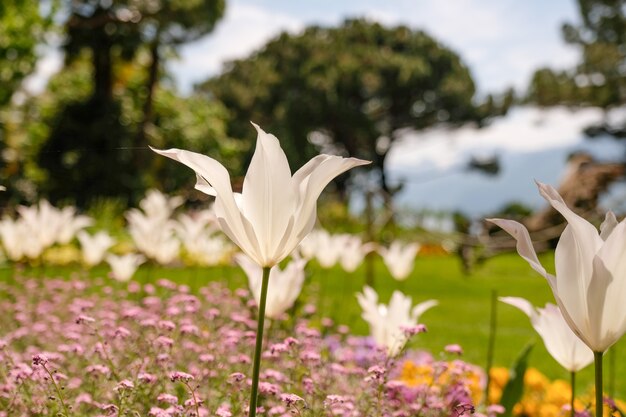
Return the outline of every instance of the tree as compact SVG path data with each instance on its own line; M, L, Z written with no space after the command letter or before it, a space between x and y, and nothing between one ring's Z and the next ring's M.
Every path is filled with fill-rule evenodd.
M21 89L24 79L34 71L38 56L36 48L40 42L45 41L45 36L54 25L53 18L57 6L56 1L24 0L5 0L0 2L0 178L2 178L2 185L7 186L7 190L4 194L4 201L9 196L14 195L15 189L14 181L19 170L19 157L16 153L4 151L13 145L9 136L15 128L11 110L11 101L15 94Z
M149 1L125 0L65 0L66 40L64 47L67 70L76 65L83 67L87 59L90 63L92 78L88 96L65 102L51 121L50 136L38 152L39 163L52 175L44 190L53 201L78 195L77 203L82 205L99 195L111 196L119 193L131 201L151 180L144 174L149 171L149 162L144 156L148 154L147 145L160 139L155 136L164 130L154 121L160 116L155 107L156 96L164 91L159 89L158 82L163 75L163 56L167 52L171 57L179 45L196 39L211 31L224 12L225 0L171 0ZM181 111L188 110L195 114L217 106L213 101L197 102L199 109L188 109L187 102L178 97ZM103 168L109 175L105 179Z
M567 71L555 71L545 68L536 71L532 79L527 101L543 105L597 106L606 110L626 104L626 8L623 0L577 0L581 20L579 24L564 23L562 30L565 40L580 49L582 61L574 68Z
M51 78L46 92L29 100L22 108L25 145L18 152L32 158L23 161L40 193L49 197L52 201L71 200L81 206L86 206L98 197L120 198L127 203L136 203L147 187L157 187L167 191L178 190L193 180L186 171L175 164L164 163L163 158L147 158L141 169L134 169L133 154L137 152L152 153L149 149L136 150L132 145L142 112L146 74L142 66L136 63L127 63L119 72L126 75L117 81L123 93L119 95L107 117L91 119L90 108L85 106L92 94L91 66L88 57L84 57ZM225 162L237 168L241 160L240 143L226 137L226 111L220 103L196 95L181 97L172 90L164 87L157 87L154 94L154 119L150 129L151 144L157 147L180 147L220 156ZM71 121L80 119L99 120L98 124L78 124ZM84 131L86 125L94 126L92 131Z
M279 137L291 162L299 166L320 150L370 159L379 175L381 187L386 191L391 191L384 170L384 163L391 145L405 129L424 129L437 124L455 125L471 121L483 123L487 115L503 109L492 100L481 106L475 104L475 86L469 71L458 55L423 32L401 26L389 28L364 20L349 20L337 28L311 27L296 35L283 33L248 58L231 62L224 73L199 85L198 90L221 100L232 115L229 132L232 137L249 138L252 134L248 121L254 121Z

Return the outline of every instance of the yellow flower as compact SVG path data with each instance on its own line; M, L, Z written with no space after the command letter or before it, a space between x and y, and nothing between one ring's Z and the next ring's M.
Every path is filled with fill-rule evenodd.
M433 370L431 366L422 364L417 364L407 359L403 364L399 380L409 387L415 387L421 385L429 385L433 383Z
M526 388L535 391L544 391L549 383L549 379L540 372L535 368L528 368L524 376L524 383Z
M546 392L545 401L552 404L561 405L569 404L571 396L571 389L570 384L563 380L556 380L550 383Z

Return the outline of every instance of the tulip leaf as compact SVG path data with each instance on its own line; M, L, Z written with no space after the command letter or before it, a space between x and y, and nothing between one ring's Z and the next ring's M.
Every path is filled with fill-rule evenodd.
M527 344L517 358L510 369L510 377L504 388L500 403L505 408L505 412L500 416L505 417L510 417L512 414L514 405L521 400L524 389L524 377L528 364L528 359L534 345L534 343Z

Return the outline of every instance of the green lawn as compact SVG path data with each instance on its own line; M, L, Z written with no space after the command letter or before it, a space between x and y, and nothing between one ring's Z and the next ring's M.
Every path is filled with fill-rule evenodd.
M421 321L428 326L428 333L420 335L414 347L423 347L435 353L440 352L446 344L457 343L463 346L466 360L484 366L486 362L491 294L493 289L501 296L520 296L528 299L536 305L554 301L547 283L516 255L510 254L497 257L476 268L472 275L464 276L455 257L418 257L413 275L401 283L392 279L381 262L377 258L374 265L375 275L375 288L379 293L383 302L387 302L393 290L398 289L412 296L415 303L430 299L438 299L440 305L426 312ZM336 323L348 325L356 334L368 334L367 324L360 318L360 309L353 295L364 286L364 267L351 274L347 274L338 267L326 271L313 264L308 267L308 277L304 290L305 294L319 294L318 308L320 315L331 317ZM498 327L495 350L495 364L508 367L527 343L536 342L529 364L536 367L552 379L556 378L569 379L568 375L549 355L524 314L518 310L499 302L497 308ZM208 280L225 280L232 289L246 284L243 274L238 268L225 267L209 269L168 269L146 267L140 270L136 278L142 282L155 281L160 278L166 278L189 285L194 290ZM626 398L626 379L618 377L626 372L626 362L621 360L625 342L621 342L614 349L617 363L615 394L620 398ZM592 386L593 370L591 365L580 373L578 388L582 390ZM73 271L68 268L32 271L43 276L68 275ZM542 263L551 271L553 263L553 254L546 254L541 257ZM610 388L610 371L605 368L605 390ZM10 279L11 271L6 269L1 272L4 279ZM104 275L107 271L103 268L95 271L91 275Z

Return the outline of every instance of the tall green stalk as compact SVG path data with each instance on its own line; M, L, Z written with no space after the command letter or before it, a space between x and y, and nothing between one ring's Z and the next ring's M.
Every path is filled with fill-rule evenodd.
M602 366L602 362L603 352L594 352L595 381L596 412L596 417L603 417L603 387Z
M572 370L570 374L571 378L571 398L570 402L571 412L571 417L575 417L575 410L574 406L575 398L575 392L576 372Z
M486 369L487 377L484 395L484 404L489 406L489 390L491 382L491 369L493 365L493 360L495 349L495 342L497 327L497 301L498 299L496 290L491 290L491 300L490 317L489 336L487 350L487 360Z
M255 351L253 365L253 370L251 392L249 411L248 417L255 417L256 413L258 392L258 388L260 369L260 363L262 350L265 313L267 294L270 272L271 267L264 267L263 270L261 293L259 305L258 320Z

